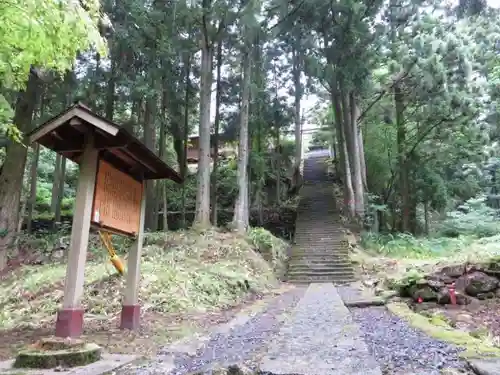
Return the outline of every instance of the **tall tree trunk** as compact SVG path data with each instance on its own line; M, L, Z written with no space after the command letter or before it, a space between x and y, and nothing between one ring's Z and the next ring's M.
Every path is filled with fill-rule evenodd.
M364 218L364 187L362 175L362 166L361 161L359 140L357 120L359 116L359 108L354 94L352 91L349 96L349 104L351 111L350 122L351 130L349 133L352 138L353 158L353 162L354 178L352 182L355 196L355 205L356 215L360 218Z
M342 115L342 108L340 99L337 93L332 93L332 102L335 114L336 133L337 135L339 159L343 176L344 194L344 204L348 215L352 218L355 214L354 197L354 193L352 185L350 167L347 152L346 142L344 138L344 127Z
M154 152L156 148L155 145L155 113L157 101L155 96L154 96L146 101L146 106L144 124L144 143L148 148ZM155 195L155 186L154 181L151 180L146 182L146 204L145 227L152 231L156 231L158 226L157 221L155 224L155 211L158 208L154 206L157 203Z
M53 183L51 193L51 205L50 207L51 213L55 214L57 206L58 195L59 189L59 185L60 181L59 181L61 165L62 157L60 154L56 154L55 164L54 168L53 177Z
M116 67L117 63L116 58L113 54L110 56L111 60L111 65L110 78L107 85L106 102L105 111L105 115L106 119L112 121L114 116L115 98L116 74Z
M59 173L57 177L57 182L56 187L57 191L55 199L54 216L54 228L57 228L57 223L61 223L61 215L62 201L64 197L64 193L66 172L66 166L67 160L63 155L60 161ZM65 87L67 91L66 96L66 107L70 107L73 101L73 95L75 78L74 75L74 69L71 69L66 73L65 78Z
M404 109L403 94L400 87L396 84L394 87L394 98L396 114L397 138L398 159L399 181L399 186L401 201L401 230L404 232L410 232L410 214L411 208L409 184L409 172L406 157L406 132L404 120Z
M182 214L181 219L183 228L186 229L187 227L186 214L186 181L188 169L187 168L187 155L189 136L189 113L190 91L191 79L190 81L191 69L191 57L188 53L186 56L185 69L185 91L184 110L183 143L183 159L180 168L181 175L183 179L182 192L182 201L181 205L182 209Z
M364 141L361 126L359 126L358 129L358 145L359 149L360 161L362 177L364 188L365 191L368 191L367 179L366 170L366 165L364 147Z
M198 172L198 178L196 200L196 211L193 226L200 228L206 228L210 227L210 170L211 157L210 153L211 149L210 144L210 114L212 83L212 45L208 45L204 40L202 48L201 61L200 106L199 143Z
M429 234L429 203L426 199L424 202L424 234L427 235Z
M281 206L281 155L281 147L280 142L281 144L280 135L280 129L277 123L276 123L275 158L275 165L276 187L276 202L277 206Z
M20 200L27 154L27 149L24 145L19 143L9 142L6 148L6 152L4 161L0 175L0 270L5 268L7 264L7 252L15 237L19 218ZM32 123L32 118L38 97L38 81L34 74L30 74L25 91L20 92L18 95L15 108L14 123L23 132L30 130Z
M162 115L159 138L159 157L166 163L166 142L167 120L167 100L168 100L166 87L165 86L162 95L162 107L161 111ZM159 201L161 197L161 203L163 216L162 219L162 230L167 232L168 228L166 218L168 209L167 204L166 185L166 181L157 181L156 186L156 196ZM155 222L158 223L159 221L159 207L155 212ZM164 84L166 81L166 77L164 77ZM158 203L157 201L157 207L161 206Z
M37 182L37 170L39 157L39 153L40 147L38 143L33 144L33 158L32 163L30 167L30 193L28 201L27 214L27 233L32 233L32 225L34 208L36 204Z
M129 121L124 124L124 126L131 134L135 134L135 128L138 123L139 123L139 119L141 108L141 100L139 99L135 99L132 103L131 115Z
M240 233L245 233L249 225L249 211L248 184L249 186L248 175L249 142L248 133L250 86L251 66L249 50L246 48L243 53L242 61L243 69L242 92L242 97L240 117L239 144L238 151L238 164L237 179L239 191L234 210L233 225L236 230Z
M99 77L101 68L101 57L100 53L97 52L95 56L96 64L95 70L93 72L91 79L93 79L93 84L90 85L89 89L89 93L88 97L89 103L97 113L98 111L97 104L97 100L99 96L100 86L96 83L99 81Z
M293 54L293 78L295 91L294 100L294 109L295 131L295 169L299 170L301 161L302 153L302 148L301 109L302 89L302 85L300 81L301 75L301 53L298 49L294 49Z
M218 163L219 141L220 108L222 91L221 82L222 53L222 41L220 41L217 46L216 71L217 76L216 81L216 98L215 109L214 132L214 151L212 177L211 195L212 217L212 225L217 226L218 213L217 200L217 179Z
M349 94L341 88L339 95L341 100L342 110L342 119L344 139L347 151L347 158L349 166L351 179L353 185L354 195L356 200L355 181L355 171L356 167L354 157L355 150L354 147L354 136L352 130L351 115L351 111L349 99Z
M64 194L65 177L66 169L66 158L62 156L60 169L58 179L56 203L54 222L56 226L57 224L55 223L60 223L61 221L61 211L62 201Z

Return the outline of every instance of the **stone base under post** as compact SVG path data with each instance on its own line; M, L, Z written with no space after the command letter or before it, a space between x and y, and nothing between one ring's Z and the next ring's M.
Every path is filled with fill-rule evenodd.
M134 305L122 305L120 329L138 330L140 324L140 307L139 303Z
M63 308L57 312L56 330L55 336L59 337L78 337L82 334L83 330L83 323L84 309L80 308Z

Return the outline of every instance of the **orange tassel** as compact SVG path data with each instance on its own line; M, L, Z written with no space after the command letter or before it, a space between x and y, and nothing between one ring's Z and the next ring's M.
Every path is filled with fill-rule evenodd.
M124 274L124 266L120 258L116 255L115 255L110 258L111 263L114 265L114 266L117 271L122 275Z

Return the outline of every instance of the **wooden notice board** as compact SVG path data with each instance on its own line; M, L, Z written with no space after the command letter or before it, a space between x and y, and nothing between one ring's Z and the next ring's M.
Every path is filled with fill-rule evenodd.
M96 181L93 205L92 218L92 224L105 228L116 231L125 235L134 236L139 233L142 195L143 195L143 183L124 173L117 169L107 162L100 160L99 163Z

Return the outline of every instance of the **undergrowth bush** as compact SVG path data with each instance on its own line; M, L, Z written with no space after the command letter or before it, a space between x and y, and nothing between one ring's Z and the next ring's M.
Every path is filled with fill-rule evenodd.
M498 210L491 208L486 205L486 196L480 196L476 198L470 199L460 206L454 211L448 213L446 218L437 226L436 231L438 236L452 237L456 237L460 235L471 235L479 238L493 236L500 233L500 221Z
M435 225L430 235L426 237L416 237L410 234L401 233L395 234L380 234L369 232L362 234L361 238L363 247L367 250L390 257L403 258L421 258L436 257L455 254L471 246L473 242L483 238L491 237L500 234L500 222L499 211L486 205L486 197L480 196L469 200L453 211L449 212L444 220Z
M266 229L258 227L249 229L248 237L251 242L262 255L266 261L270 263L276 275L283 276L285 271L287 257L288 257L287 251L289 246L287 242L275 236Z
M362 233L361 239L361 243L364 249L386 256L398 258L411 258L418 259L445 255L449 253L458 252L462 250L472 242L472 238L466 236L462 236L457 238L437 237L432 238L420 237L415 237L410 234L392 234L382 235L370 232Z

